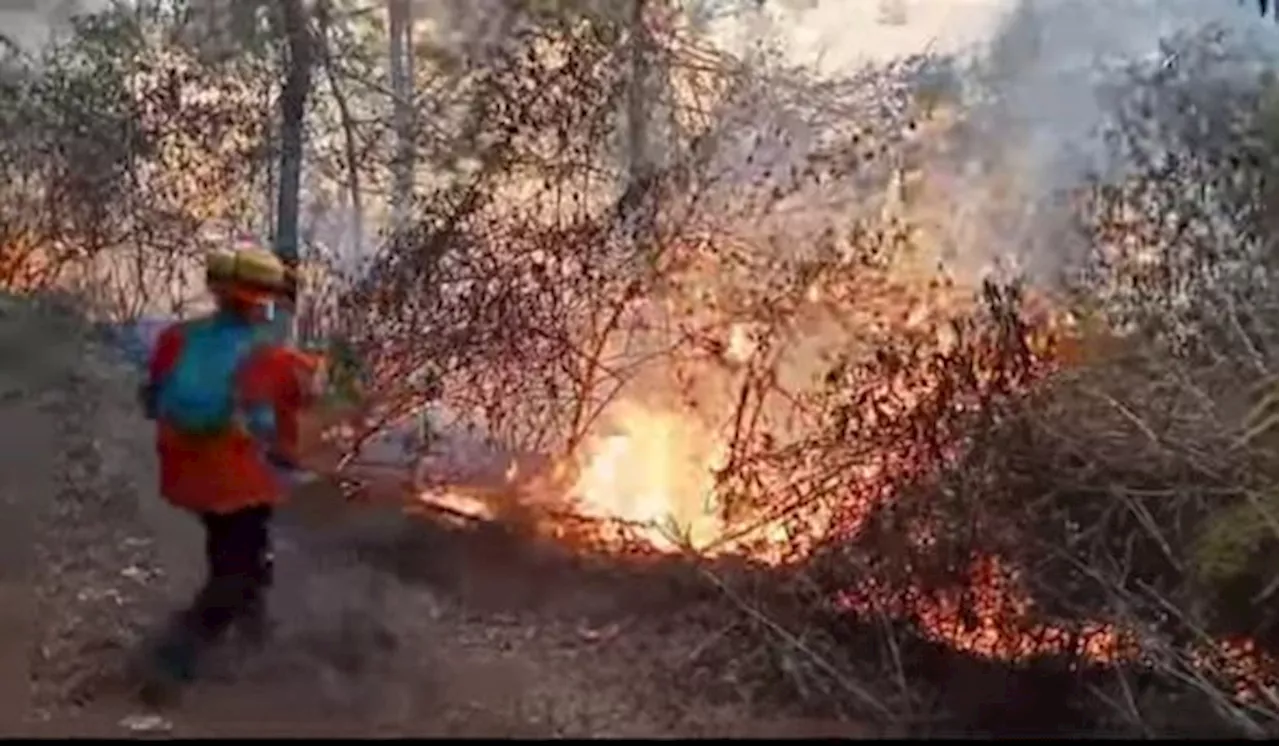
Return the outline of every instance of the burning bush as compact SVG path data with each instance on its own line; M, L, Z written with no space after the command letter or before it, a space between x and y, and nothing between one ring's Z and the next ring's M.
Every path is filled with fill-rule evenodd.
M735 493L797 513L823 512L826 529L816 542L806 522L797 532L818 545L789 601L771 600L806 630L786 635L790 672L813 670L805 685L871 715L897 701L903 717L942 710L967 732L1274 734L1276 725L1275 464L1271 414L1244 439L1243 413L1274 405L1276 281L1274 79L1241 77L1241 59L1218 31L1172 41L1165 52L1178 62L1135 66L1120 91L1112 142L1132 168L1119 188L1102 183L1087 192L1077 213L1091 249L1085 272L1073 277L1074 323L1047 338L1043 322L1028 322L1015 297L987 293L989 315L961 327L946 349L905 336L857 369L839 368L826 398L831 422L800 448L769 449L735 465ZM901 685L900 697L879 701L848 683L887 674ZM794 654L823 644L822 665L796 667ZM1000 664L940 653L934 641ZM1260 383L1267 396L1260 406L1249 400Z
M1240 81L1222 36L1177 40L1155 67L1139 63L1116 93L1115 159L1128 165L1046 217L1058 232L1073 218L1085 256L1064 292L937 271L939 234L960 226L942 200L963 165L945 154L982 134L932 89L925 119L915 95L931 66L920 62L865 73L835 94L785 80L731 79L715 128L614 202L589 202L574 181L598 177L591 145L609 125L592 106L543 109L535 96L495 119L561 131L562 169L539 173L538 210L517 212L488 198L510 185L513 155L464 189L443 194L435 217L391 250L359 299L362 344L388 392L415 407L439 394L511 445L560 453L555 474L522 487L533 501L553 496L552 533L618 549L592 516L630 525L627 535L703 556L734 553L775 568L748 588L720 579L759 630L780 643L772 660L810 704L934 728L1012 732L1259 733L1274 729L1274 613L1258 610L1274 593L1275 517L1254 518L1272 461L1239 445L1233 394L1275 374L1274 329L1255 325L1275 303L1275 217L1256 206L1273 204L1275 151L1255 82L1205 89L1202 79ZM611 53L582 28L566 37L580 68L513 57L512 82L533 78L550 95L572 79L578 101L607 98L616 81L585 75ZM1015 180L997 158L979 187L1014 204L985 206L981 220L994 224L1022 210ZM896 693L858 682L895 681ZM949 237L952 252L977 239ZM419 385L405 374L431 371Z

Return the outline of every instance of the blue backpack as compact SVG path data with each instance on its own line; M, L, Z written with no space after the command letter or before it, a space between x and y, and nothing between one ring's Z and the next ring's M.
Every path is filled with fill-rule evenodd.
M258 325L248 324L218 316L186 323L181 352L172 370L160 381L156 395L156 413L158 418L182 432L195 435L212 435L231 429L236 422L239 409L235 391L236 377L241 365L265 340L262 329Z

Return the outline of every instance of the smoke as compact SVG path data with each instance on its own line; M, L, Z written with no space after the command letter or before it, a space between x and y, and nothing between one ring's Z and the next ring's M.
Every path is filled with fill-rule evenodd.
M54 33L66 26L72 17L79 14L97 12L109 6L111 0L0 0L0 47L6 41L25 54L32 54L50 41Z
M983 55L972 65L964 102L965 138L950 161L933 164L935 218L944 255L957 269L982 272L1002 260L1034 279L1046 282L1072 265L1084 248L1071 231L1063 194L1093 175L1108 181L1120 177L1129 166L1108 149L1103 134L1114 112L1106 94L1126 65L1137 63L1179 64L1161 43L1180 33L1219 27L1258 64L1258 68L1233 71L1243 77L1275 65L1278 41L1271 21L1258 18L1252 6L1191 0L1131 0L1103 3L1080 0L1021 0L1010 10Z
M1131 166L1109 146L1105 134L1115 111L1109 96L1129 65L1155 62L1176 65L1161 42L1179 33L1220 27L1261 67L1276 65L1276 37L1271 19L1259 19L1252 6L1184 0L1128 0L1103 4L1084 0L1024 0L1008 6L983 42L951 54L922 54L926 49L826 77L814 66L797 67L775 53L754 55L747 80L719 107L709 139L716 140L697 194L704 213L699 228L723 243L716 250L726 254L745 244L750 257L740 270L726 260L696 283L698 290L775 297L783 291L771 283L777 274L803 277L803 267L833 245L839 257L857 220L887 227L899 219L912 226L916 239L910 266L931 272L940 263L963 290L990 276L1020 275L1048 294L1057 289L1057 280L1085 256L1087 239L1078 229L1070 192L1093 178L1116 179ZM779 381L805 389L829 363L831 352L858 348L875 333L878 300L869 286L841 315L823 312L821 303L799 304L790 325ZM943 305L954 300L924 289L908 302ZM771 31L759 38L765 51L778 37ZM1251 67L1222 74L1248 76L1257 71ZM717 410L708 391L703 410Z
M824 76L838 76L864 64L881 64L903 56L925 53L956 54L969 51L986 40L1008 5L1008 0L899 0L895 3L884 0L776 0L766 3L750 3L759 7L750 15L738 11L746 24L736 22L735 18L722 14L713 26L734 52L741 55L759 43L759 36L753 32L767 25L782 40L786 59ZM896 5L902 13L903 23L884 23L888 5ZM710 5L734 5L730 0L703 0Z
M824 0L774 3L706 0L687 4L691 19L717 44L769 75L761 85L720 106L719 141L709 169L719 201L742 233L743 194L759 194L759 202L777 202L774 193L788 195L767 214L753 213L749 232L755 239L809 248L829 229L840 230L850 215L878 209L905 210L920 224L934 254L953 274L975 280L1000 266L1048 283L1083 250L1072 234L1061 195L1093 174L1116 176L1125 166L1110 159L1101 132L1109 119L1105 91L1123 65L1161 56L1161 40L1182 31L1218 24L1274 65L1277 41L1271 19L1260 19L1251 4L1197 0L961 0L903 1L904 24L883 25L879 0ZM443 46L474 61L493 55L521 22L504 3L425 0L414 5L419 25ZM894 157L866 160L854 176L820 186L802 185L815 155L858 130L869 130ZM930 134L934 142L910 143L919 96L940 69L961 126ZM824 112L813 102L795 101L781 68L855 92ZM625 12L624 5L588 1L574 6L582 12L616 16ZM915 54L939 63L906 65L894 74L872 75ZM679 144L653 142L651 150L667 152ZM903 206L902 197L914 188L915 204ZM919 178L913 188L901 182L912 174Z
M741 97L732 132L712 166L726 196L752 190L750 185L767 184L767 192L791 191L795 180L831 142L856 133L879 146L877 152L865 152L856 176L844 175L820 186L804 185L751 228L755 234L792 247L811 247L818 236L854 215L883 207L917 224L930 251L956 277L973 281L998 270L1018 273L1046 285L1071 265L1085 248L1072 232L1065 195L1091 177L1117 179L1129 166L1108 150L1104 134L1114 111L1107 95L1127 65L1155 62L1176 66L1161 42L1181 33L1219 27L1261 67L1275 68L1277 40L1272 19L1260 19L1253 4L1188 0L1017 0L1013 2L969 2L907 3L907 24L886 29L873 24L873 2L830 0L772 18L765 34L757 16L739 21L754 41L749 44L721 31L727 45L756 48L781 44L782 58L821 84L810 89L833 98L822 105L790 99L777 87ZM801 50L807 39L835 56ZM924 113L920 102L927 96L943 102ZM837 10L849 14L843 29L831 22ZM788 38L780 42L776 30L789 22ZM1242 79L1257 69L1240 69ZM766 55L753 56L766 68Z

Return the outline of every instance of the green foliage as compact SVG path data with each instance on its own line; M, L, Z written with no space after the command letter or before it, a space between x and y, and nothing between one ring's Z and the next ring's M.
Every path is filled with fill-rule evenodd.
M1275 540L1280 515L1273 492L1269 500L1266 495L1258 495L1257 501L1243 500L1214 514L1208 519L1194 550L1194 565L1199 581L1211 586L1230 582L1249 570L1249 563L1258 549Z
M364 375L358 354L352 345L341 339L332 339L328 345L328 353L326 357L328 364L329 388L325 395L333 402L343 404L357 404L363 399Z
M1280 487L1277 477L1276 449L1280 411L1280 379L1270 375L1250 394L1251 408L1242 421L1239 447L1256 451L1258 455L1258 487L1207 518L1195 548L1194 567L1199 580L1209 586L1228 584L1239 579L1251 570L1250 563L1259 552L1274 544L1280 531L1280 502L1277 497Z

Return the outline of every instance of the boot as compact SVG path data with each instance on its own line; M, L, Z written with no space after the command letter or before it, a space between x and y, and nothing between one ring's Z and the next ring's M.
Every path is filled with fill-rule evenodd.
M195 679L198 651L196 641L188 636L184 636L164 641L158 646L154 654L154 660L158 674L178 683L188 683Z
M248 608L237 620L234 626L238 637L243 642L245 646L256 652L265 647L272 639L275 629L275 625L263 603L255 603Z
M195 679L200 649L198 639L179 622L172 625L147 652L140 695L146 705L158 707L174 703L180 694L181 688Z

